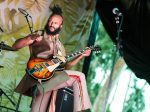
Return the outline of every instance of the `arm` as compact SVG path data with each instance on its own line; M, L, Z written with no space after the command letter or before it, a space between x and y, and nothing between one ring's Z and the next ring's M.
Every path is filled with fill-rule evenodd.
M36 34L31 34L33 35L29 35L23 38L21 38L15 41L15 42L12 46L13 49L17 50L22 48L26 46L28 46L33 43L33 42L42 40L42 36L40 36Z
M68 69L72 67L78 63L79 61L85 57L89 56L91 52L91 50L89 49L87 50L86 50L79 56L73 60L69 62L66 64L66 68Z

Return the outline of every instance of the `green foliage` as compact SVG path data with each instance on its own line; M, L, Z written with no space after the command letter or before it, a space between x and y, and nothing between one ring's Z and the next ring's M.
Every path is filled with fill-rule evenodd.
M17 0L0 0L0 5L1 5L5 2L6 6L0 8L3 8L0 13L1 13L0 20L0 25L3 29L4 31L5 32L0 34L0 40L6 42L4 43L11 46L17 39L22 38L31 33L25 17L17 10L18 6L24 6L23 9L25 9L33 17L34 23L34 28L32 29L37 30L42 28L45 26L44 24L48 17L50 13L48 9L49 5L58 4L63 8L64 22L64 27L62 31L61 32L61 36L64 43L69 53L83 48L86 46L89 35L90 27L94 10L90 10L95 7L96 2L92 0L88 0L87 2L84 0L80 0L80 2L75 1L53 0L52 1L46 0L21 0L23 1ZM0 56L1 60L0 61L0 65L4 65L4 68L0 68L0 88L2 88L11 99L16 103L17 103L20 94L14 92L15 87L16 87L22 78L25 73L26 62L28 61L29 55L29 51L28 47L26 47L18 51L2 51L2 53ZM30 97L22 96L22 97L19 110L23 112L29 112L30 108L29 107L31 102L31 98ZM12 105L6 97L3 97L2 104L11 108L16 108L12 106ZM76 67L79 71L81 71L83 63L83 59ZM5 18L5 22L1 21ZM31 21L29 20L29 21L31 25ZM44 12L42 11L46 11L46 13ZM43 15L46 14L48 15Z
M96 61L100 62L100 65L104 70L105 71L111 68L111 65L113 57L114 50L113 43L109 36L105 30L102 24L103 23L100 23L98 33L97 31L97 36L96 45L100 45L102 49L102 52L100 56L98 56L99 60Z
M101 53L97 55L93 53L92 56L91 63L88 75L87 82L89 92L92 103L94 103L95 100L97 96L99 91L101 88L101 82L97 83L93 82L94 78L95 80L96 74L96 69L99 67L103 69L105 74L106 72L108 71L106 70L110 70L112 61L113 53L113 44L104 28L101 22L99 25L99 29L97 33L97 36L96 40L95 45L99 45L102 49ZM105 75L104 73L103 75L105 78Z
M135 78L134 80L134 85L132 89L133 89L133 91L129 96L128 100L126 101L125 102L123 112L143 112L145 105L144 101L143 90L142 90L138 88L136 82L137 84L137 80Z
M110 105L108 105L106 112L111 112L110 107Z

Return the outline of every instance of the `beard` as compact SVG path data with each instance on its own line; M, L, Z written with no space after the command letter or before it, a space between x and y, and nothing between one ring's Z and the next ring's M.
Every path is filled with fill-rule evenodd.
M50 31L49 28L48 23L45 28L47 34L50 35L54 35L58 34L61 30L61 28L59 26L56 30L54 27L55 30L54 31Z

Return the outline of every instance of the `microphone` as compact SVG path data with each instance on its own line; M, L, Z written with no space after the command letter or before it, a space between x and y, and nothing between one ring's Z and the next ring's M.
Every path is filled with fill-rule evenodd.
M28 16L29 15L26 10L22 9L23 8L18 8L18 9L23 15Z
M112 9L113 14L117 15L118 16L122 16L122 14L119 10L118 8L113 8L113 11Z

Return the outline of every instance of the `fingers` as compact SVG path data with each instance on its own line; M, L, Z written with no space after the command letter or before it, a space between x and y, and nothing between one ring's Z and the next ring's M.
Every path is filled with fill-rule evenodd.
M85 50L82 54L82 56L89 56L91 54L91 50L89 49Z
M41 41L43 37L38 34L31 34L26 37L33 41Z
M41 41L43 37L41 36L40 36L36 38L36 41Z
M32 40L35 40L39 37L41 36L37 34L31 34L29 35Z

